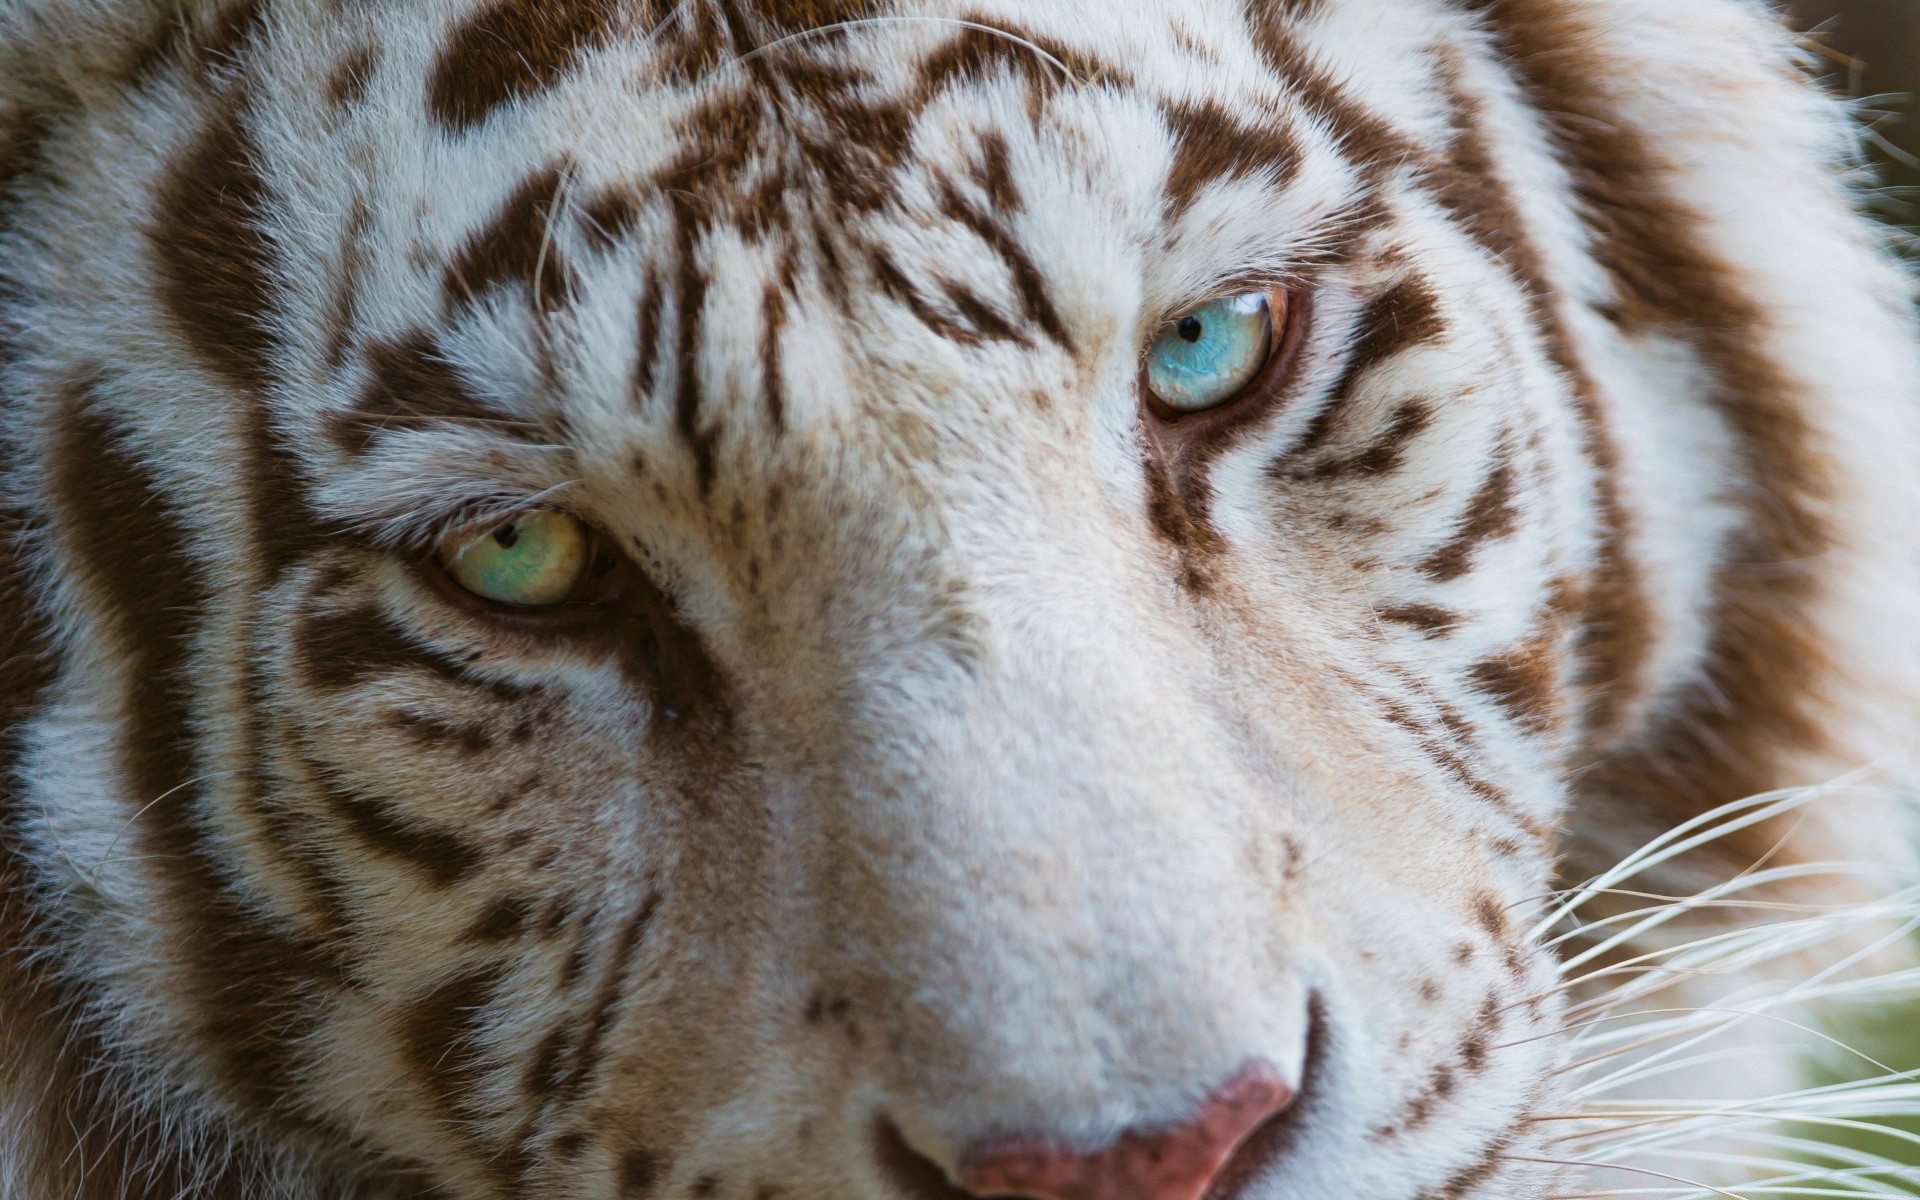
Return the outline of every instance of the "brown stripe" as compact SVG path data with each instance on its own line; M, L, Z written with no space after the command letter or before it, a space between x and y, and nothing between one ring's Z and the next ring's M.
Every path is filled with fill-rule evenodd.
M653 1186L660 1173L660 1163L656 1153L644 1147L635 1147L625 1151L620 1160L618 1194L624 1200L644 1200L652 1194Z
M357 105L365 96L371 81L378 57L377 48L371 45L362 45L351 50L336 66L327 78L324 96L329 107L339 111Z
M972 328L978 340L1009 342L1021 345L1029 344L1028 338L980 296L968 287L955 281L942 279L941 290L947 301Z
M468 970L432 989L407 1008L403 1034L403 1060L446 1119L451 1139L461 1143L472 1160L481 1164L498 1186L497 1196L518 1197L532 1168L524 1149L514 1140L497 1146L483 1141L473 1130L478 1119L494 1114L500 1106L486 1093L487 1076L493 1057L485 1043L485 1034L493 1025L486 1014L508 979L508 965L494 961Z
M1022 207L1022 198L1012 178L1009 149L1004 134L998 130L988 130L980 136L979 147L981 159L974 177L996 212L1010 213Z
M1165 220L1178 221L1205 187L1220 181L1264 177L1277 187L1293 179L1301 159L1300 149L1291 129L1275 116L1258 125L1249 125L1216 105L1200 102L1165 104L1163 115L1173 139L1174 153L1165 188L1168 200Z
M1560 663L1557 630L1551 629L1507 652L1491 656L1475 664L1470 671L1477 689L1497 702L1515 724L1528 729L1542 730L1556 727L1560 721L1558 686Z
M1678 197L1669 161L1616 111L1608 84L1625 68L1579 49L1597 41L1575 11L1537 0L1500 0L1475 6L1492 21L1514 72L1542 110L1561 115L1551 128L1598 236L1597 256L1617 282L1630 326L1659 326L1690 341L1721 384L1712 395L1740 439L1743 475L1756 485L1745 492L1746 526L1722 555L1703 675L1651 734L1618 749L1592 785L1673 820L1799 779L1782 779L1778 764L1822 744L1823 734L1811 709L1831 668L1814 623L1805 615L1818 590L1818 564L1831 539L1820 511L1826 485L1799 387L1767 353L1768 321L1757 303L1742 292L1738 272L1710 249L1703 216ZM1637 675L1645 650L1604 632L1596 638L1587 683L1597 691L1620 691L1617 678ZM1644 606L1623 611L1602 565L1597 623L1604 629L1644 616ZM1726 849L1736 856L1771 848L1778 830L1757 828L1752 839ZM1617 733L1617 717L1595 727L1599 740Z
M1461 753L1447 742L1442 730L1417 716L1403 703L1345 671L1333 667L1333 674L1355 692L1371 698L1384 718L1409 733L1429 760L1495 809L1535 840L1545 839L1549 832L1540 822L1517 807L1507 790L1480 775ZM1473 747L1476 731L1456 710L1432 697L1420 683L1405 672L1395 671L1397 677L1433 707L1443 727L1462 747Z
M1317 65L1296 38L1282 6L1263 3L1246 4L1244 11L1255 43L1266 62L1309 113L1320 120L1335 139L1338 149L1350 157L1367 177L1417 157L1419 149L1392 124L1375 115L1349 96Z
M1308 478L1320 482L1353 475L1376 476L1391 473L1402 464L1408 445L1431 426L1432 411L1425 401L1411 400L1402 403L1394 410L1385 427L1373 440L1357 451L1304 464L1296 463L1294 453L1283 457L1269 468L1269 474L1278 479Z
M429 107L436 120L456 131L465 131L485 121L498 107L549 89L570 71L582 55L612 34L622 6L606 0L493 0L453 29L427 84ZM633 14L648 29L658 24L660 15L647 11ZM637 6L651 11L651 3Z
M332 811L366 848L418 869L436 886L445 888L465 880L484 865L487 857L477 846L451 831L431 827L395 810L387 801L364 796L337 772L308 760L304 768Z
M274 932L227 890L225 856L209 844L200 820L200 773L193 732L198 700L187 674L199 617L218 611L214 596L199 575L190 532L175 515L171 497L85 393L74 394L61 415L48 468L67 553L98 604L110 635L121 649L128 685L120 744L121 767L142 853L168 865L160 880L169 924L181 934L171 950L182 963L186 1006L203 1052L229 1094L255 1113L290 1116L299 1099L297 1043L310 1033L314 1018L304 993L308 984L338 977L341 969L321 946Z
M1520 213L1504 185L1492 144L1483 130L1480 101L1454 87L1455 140L1445 160L1428 163L1426 175L1436 199L1494 260L1503 263L1526 293L1548 354L1570 387L1582 423L1586 454L1595 467L1600 543L1586 598L1581 671L1590 741L1600 747L1617 735L1621 713L1643 685L1642 677L1651 649L1653 616L1629 548L1630 522L1619 497L1618 458L1594 382L1580 361L1557 304L1557 294ZM1553 96L1542 96L1546 112L1567 112ZM1556 50L1546 56L1561 60L1568 56ZM1523 62L1537 56L1520 52Z
M718 67L727 51L727 37L714 3L700 0L687 0L673 8L674 20L663 23L650 19L650 27L655 30L650 44L662 57L662 73L676 83L691 83L708 75Z
M35 109L12 109L0 114L0 233L7 231L10 206L30 174L41 166L44 145L51 134L51 118ZM0 373L4 373L19 352L11 337L10 320L0 320ZM0 317L6 317L19 299L16 286L0 269Z
M600 1069L599 1052L604 1038L612 1025L623 998L624 985L635 954L656 913L661 899L658 893L649 893L623 922L614 936L607 966L588 1011L585 1030L573 1059L566 1083L560 1091L569 1103L579 1098Z
M523 896L505 896L497 899L487 906L462 935L463 940L485 944L498 944L518 940L526 933L534 915L535 902Z
M41 161L41 149L50 131L50 119L38 110L24 108L6 112L0 119L0 206L5 204L18 184Z
M246 126L247 99L242 90L218 110L197 141L164 177L147 235L153 253L161 308L189 348L205 367L232 386L261 391L271 383L280 340L274 327L274 254L263 231L271 198Z
M1048 292L1044 275L1010 231L990 214L977 209L962 196L950 181L943 180L941 186L941 208L945 215L966 225L1000 257L1007 267L1027 319L1037 324L1050 340L1070 353L1075 349Z
M143 86L164 68L182 60L206 82L213 82L214 74L237 67L240 53L262 23L264 0L241 0L213 13L172 5L150 34L138 41L119 73L121 85L131 88Z
M565 173L560 166L550 166L525 179L503 203L490 221L472 234L445 271L443 287L450 306L472 303L493 287L517 283L528 288L540 313L556 311L576 287L571 267L553 240L552 219L559 214L567 186Z
M1072 82L1106 81L1124 87L1127 74L1118 67L1047 37L1025 29L975 14L971 19L1003 31L999 34L976 28L965 29L923 61L911 103L916 110L940 92L955 85L988 83L1001 76L1028 79L1037 103L1054 94L1068 82L1055 62L1064 67Z
M603 190L581 204L579 210L581 228L598 252L607 253L636 229L642 214L639 200L628 187L611 187Z
M1519 515L1514 503L1515 470L1504 457L1495 462L1486 479L1470 501L1460 526L1454 536L1433 551L1419 566L1421 573L1438 582L1447 582L1460 578L1470 570L1474 551L1484 542L1507 537L1516 529Z
M1359 318L1342 375L1330 393L1335 404L1350 398L1361 378L1376 367L1413 348L1444 338L1448 328L1438 312L1438 302L1430 283L1421 277L1405 278L1369 302Z
M1392 470L1399 462L1401 444L1425 431L1432 416L1422 402L1405 402L1396 411L1383 438L1355 456L1316 463L1306 470L1300 465L1327 444L1341 425L1358 416L1349 402L1363 375L1407 350L1445 335L1446 328L1437 311L1437 300L1429 283L1418 276L1404 279L1369 301L1358 318L1342 373L1299 439L1269 469L1274 478L1296 478L1307 475L1326 479L1346 473L1379 474Z
M699 227L697 215L682 211L680 215L682 235L678 253L676 377L675 417L676 428L694 456L698 491L704 497L710 490L716 473L714 433L700 423L701 385L699 370L699 348L708 278L696 260L696 232Z
M768 26L772 35L779 36L818 29L843 22L860 20L872 16L877 10L876 0L743 0L743 8Z
M644 284L644 290L636 311L636 347L631 389L632 404L639 408L651 397L655 379L655 365L662 348L659 343L659 325L664 296L664 288L654 267L649 266Z
M307 612L295 625L293 650L306 681L323 690L339 692L398 671L422 671L441 681L471 690L483 691L502 703L515 703L536 694L537 690L468 675L461 663L416 641L377 608L369 605L338 611Z
M786 424L786 395L781 344L787 317L785 294L778 282L770 281L764 287L762 301L762 325L760 347L760 365L763 392L771 427L776 434L784 432Z
M36 873L27 858L21 785L16 778L21 739L59 668L51 634L16 542L22 515L10 510L0 514L0 1007L8 1016L0 1025L0 1072L13 1096L35 1096L33 1105L8 1104L9 1114L30 1122L10 1148L27 1194L102 1200L136 1170L152 1149L140 1133L128 1128L115 1103L116 1082L92 1065L109 1061L104 1044L91 1026L79 1023L91 1000L58 965L57 936L33 909ZM155 1157L162 1173L173 1177L156 1185L161 1194L187 1185L180 1163L167 1164ZM96 1166L94 1182L87 1183L86 1164Z
M1451 631L1459 622L1458 614L1438 606L1420 603L1391 606L1380 610L1378 614L1381 620L1409 626L1430 637L1439 636Z
M876 281L884 295L904 305L917 320L938 336L962 345L975 346L983 339L976 330L955 320L930 305L884 250L875 248L870 257Z
M443 423L480 427L487 432L521 440L538 436L530 425L489 406L469 389L453 364L442 355L433 333L418 329L397 341L376 342L368 348L369 378L355 408L329 416L328 433L343 452L356 456L365 454L380 435L389 431L406 431Z
M391 714L389 722L408 737L425 747L450 747L467 756L477 755L493 748L494 742L492 735L486 727L478 724L448 721L437 717L400 710Z

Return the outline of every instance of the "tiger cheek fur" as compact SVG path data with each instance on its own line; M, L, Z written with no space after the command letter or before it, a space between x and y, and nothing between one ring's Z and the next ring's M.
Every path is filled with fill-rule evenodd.
M1487 1200L1554 1190L1543 1125L1564 1088L1563 988L1534 930L1557 875L1730 800L1910 750L1916 669L1870 596L1910 588L1913 347L1901 282L1829 173L1846 139L1767 18L1722 0L1265 0L1126 5L594 0L10 2L0 5L0 355L8 540L0 559L8 781L0 815L0 1199L206 1195L953 1200L972 1166L1018 1140L1090 1153L1177 1128L1244 1079L1291 1100L1249 1136L1212 1195ZM1287 298L1272 378L1225 416L1172 420L1143 396L1142 349L1171 315L1254 288ZM613 600L545 616L461 594L434 546L537 508L571 513L625 582ZM1752 856L1891 855L1885 814L1867 804L1758 833Z

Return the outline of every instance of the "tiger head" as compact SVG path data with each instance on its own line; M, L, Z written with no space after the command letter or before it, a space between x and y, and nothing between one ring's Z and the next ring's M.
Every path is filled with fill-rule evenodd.
M1866 592L1891 578L1911 437L1888 399L1913 379L1900 285L1829 173L1842 135L1768 18L1718 0L1193 0L1187 3L534 0L13 3L2 6L4 429L14 539L5 561L11 790L0 813L0 1064L28 1085L0 1097L3 1196L323 1195L771 1200L1266 1200L1290 1195L1462 1200L1545 1194L1564 1063L1563 988L1537 929L1567 846L1602 847L1883 748L1845 690L1890 652Z

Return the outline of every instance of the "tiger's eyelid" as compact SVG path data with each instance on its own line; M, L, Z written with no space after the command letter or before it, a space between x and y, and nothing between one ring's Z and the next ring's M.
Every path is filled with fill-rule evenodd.
M579 484L571 480L530 495L467 498L439 510L426 507L381 523L376 541L398 548L429 550L459 539L465 548L509 522L540 511L561 511L592 527L593 521L585 514L560 501L565 493Z
M1326 273L1334 263L1322 258L1309 258L1279 266L1247 268L1223 276L1221 281L1197 292L1190 298L1168 307L1149 327L1154 329L1182 317L1203 306L1253 293L1277 292L1293 298L1320 288Z
M486 510L478 515L455 516L440 525L432 544L441 545L458 540L462 546L455 556L455 561L483 539L509 524L541 512L558 512L572 517L590 528L593 524L583 515L565 506L541 502L545 496L502 508Z

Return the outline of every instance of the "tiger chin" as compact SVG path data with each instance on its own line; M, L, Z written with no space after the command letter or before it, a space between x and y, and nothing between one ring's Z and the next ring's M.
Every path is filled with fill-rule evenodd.
M1579 1192L1599 1163L1670 1181L1728 1177L1725 1154L1636 1166L1595 1141L1591 1039L1618 1010L1802 980L1881 950L1898 911L1920 671L1914 624L1919 375L1909 283L1866 218L1849 114L1809 82L1794 37L1762 6L1724 0L5 0L0 3L0 704L0 1196L7 1200L396 1197L688 1200L1279 1200L1505 1200ZM1793 1049L1750 1041L1650 1082L1646 1039L1609 1042L1620 1092L1759 1100L1793 1087ZM1819 911L1837 923L1734 954L1756 922ZM1706 896L1688 941L1657 915L1673 896Z

